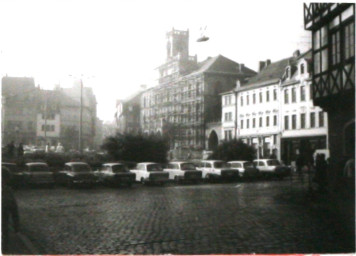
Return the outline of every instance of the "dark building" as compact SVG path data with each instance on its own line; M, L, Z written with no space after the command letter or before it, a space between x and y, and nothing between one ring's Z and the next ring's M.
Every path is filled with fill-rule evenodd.
M313 64L312 89L314 104L323 108L328 114L330 161L332 174L338 177L343 175L343 169L346 159L354 158L355 152L355 5L350 3L312 3L308 5L304 4L304 19L305 29L312 32L312 58Z

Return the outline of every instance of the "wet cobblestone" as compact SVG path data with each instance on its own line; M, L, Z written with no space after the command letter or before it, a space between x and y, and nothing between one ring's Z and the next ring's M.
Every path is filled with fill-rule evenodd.
M42 254L216 254L259 253L321 253L354 252L354 236L348 233L333 214L322 208L316 208L304 201L303 192L306 186L294 181L286 180L284 181L265 181L246 183L184 185L159 187L135 185L131 188L109 188L101 187L90 189L68 189L59 187L54 189L29 189L16 191L21 217L22 228Z

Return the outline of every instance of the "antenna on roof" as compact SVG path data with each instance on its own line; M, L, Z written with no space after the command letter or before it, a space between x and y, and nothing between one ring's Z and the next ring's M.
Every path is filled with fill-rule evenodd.
M205 26L204 29L201 27L200 28L200 36L197 40L197 42L204 42L210 40L208 39L210 38L205 35L207 26Z

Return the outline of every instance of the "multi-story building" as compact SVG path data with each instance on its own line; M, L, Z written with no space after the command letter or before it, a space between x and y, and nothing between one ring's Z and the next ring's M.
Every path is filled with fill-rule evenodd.
M342 174L343 167L346 160L355 156L355 3L312 3L304 6L304 19L305 29L312 32L312 59L313 63L312 82L312 95L314 104L323 108L328 114L329 142L330 154L331 174L338 176Z
M254 71L225 57L220 55L213 58L209 58L201 63L197 63L197 56L189 56L189 31L182 31L174 29L167 33L167 58L166 62L158 68L160 74L158 86L149 89L144 92L141 97L141 128L144 133L149 133L162 134L169 137L171 143L171 148L184 147L202 149L206 148L207 124L221 119L221 100L218 93L234 88L237 79L245 82L245 79L254 75Z
M328 149L327 136L327 115L319 106L314 106L311 91L311 51L309 51L301 56L297 53L296 58L285 67L285 74L281 81L280 89L281 93L281 129L282 127L281 148L282 159L287 163L295 160L297 152L302 154L305 159L311 160L313 153L316 149Z
M79 149L79 130L82 125L82 148L88 147L93 148L94 143L96 120L96 100L91 88L83 87L82 110L82 122L80 122L81 105L80 102L80 87L76 86L72 88L60 88L58 87L54 90L42 90L38 87L35 87L33 78L3 77L2 82L2 101L3 105L2 112L2 142L4 146L13 140L17 144L21 142L26 145L46 145L48 142L51 146L55 146L59 142L63 144L66 149Z
M12 141L17 144L21 142L25 144L36 144L36 123L37 115L40 105L38 100L40 92L39 88L35 86L34 79L26 77L9 77L7 76L2 78L2 145L4 146Z
M313 105L310 95L310 51L302 55L297 50L293 56L273 63L269 60L260 63L259 73L244 84L238 83L235 89L221 94L223 103L222 114L222 139L227 140L234 138L242 139L246 143L254 146L257 150L257 157L268 157L273 154L287 163L295 160L297 152L304 154L306 158L310 157L315 149L326 149L327 116L320 108Z
M117 132L122 134L126 133L137 134L141 132L140 125L140 112L141 94L143 93L142 91L136 93L129 97L123 100L117 100L116 105L116 111L115 115L117 127Z

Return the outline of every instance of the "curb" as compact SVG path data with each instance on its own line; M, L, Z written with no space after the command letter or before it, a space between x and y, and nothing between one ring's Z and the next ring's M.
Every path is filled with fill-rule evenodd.
M37 254L38 256L39 252L35 246L33 244L28 238L28 237L21 233L17 233L16 235L26 248L29 252L31 254Z

